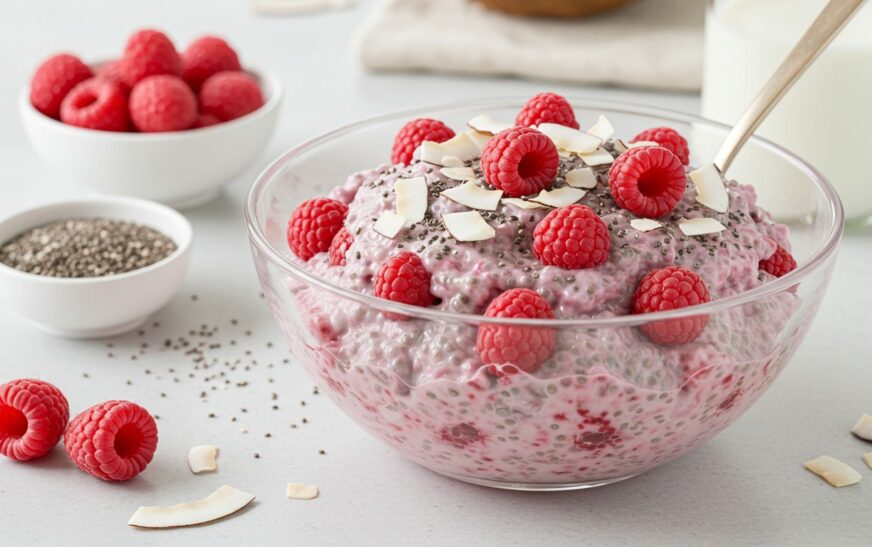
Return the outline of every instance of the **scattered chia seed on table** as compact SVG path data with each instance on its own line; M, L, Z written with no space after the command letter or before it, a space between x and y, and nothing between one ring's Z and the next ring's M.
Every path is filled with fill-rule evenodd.
M65 278L81 278L110 276L143 268L160 261L173 253L177 247L171 239L152 228L129 222L98 218L73 218L44 225L29 230L0 245L0 262L17 270L37 275Z

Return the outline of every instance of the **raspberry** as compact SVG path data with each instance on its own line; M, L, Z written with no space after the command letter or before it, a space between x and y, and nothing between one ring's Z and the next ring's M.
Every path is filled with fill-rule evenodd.
M643 277L638 286L633 297L632 312L636 314L678 309L710 302L709 293L704 282L695 272L681 267L672 266L653 270ZM694 340L702 333L709 319L707 314L676 319L663 320L645 324L640 327L643 333L653 342L668 346L683 344Z
M666 148L653 146L630 149L615 160L609 171L609 184L613 197L619 206L641 217L654 218L661 217L671 211L683 197L686 187L686 175L684 167L678 157Z
M108 131L126 131L129 125L128 106L126 94L119 83L99 77L95 77L80 83L69 92L62 102L60 113L61 121L67 124L89 129Z
M554 93L547 92L538 94L529 99L516 117L516 125L527 127L534 126L544 123L554 123L578 129L579 125L571 105L564 97Z
M197 120L197 104L196 97L184 81L175 76L167 75L157 75L145 78L136 85L131 92L129 102L130 116L135 127L142 132L163 132L187 129Z
M113 81L119 84L125 92L129 92L129 87L124 82L122 74L122 64L121 60L112 60L114 61L109 61L101 65L96 72L95 77L105 80Z
M337 233L333 238L329 248L329 263L333 266L345 266L347 262L346 258L346 254L350 246L353 244L354 240L353 236L343 227Z
M44 381L32 379L17 379L0 386L0 454L18 461L24 461L45 456L58 442L69 420L69 407L66 398L56 387Z
M343 226L349 208L339 201L322 197L305 200L293 212L289 220L286 233L289 246L292 252L302 260L307 261L316 254L327 251L330 247L333 239Z
M768 273L778 278L796 269L797 263L790 253L780 246L777 246L775 252L768 258L759 262L759 269Z
M411 164L413 157L413 153L425 140L439 143L446 141L455 136L455 132L443 122L429 118L419 118L411 121L402 127L395 137L391 154L391 163Z
M223 39L212 36L204 36L191 43L181 55L182 69L182 77L195 92L199 90L205 80L216 73L223 71L241 71L241 66L237 54Z
M132 89L140 81L150 76L163 74L174 75L179 75L181 71L181 60L169 38L161 32L154 30L142 30L133 34L128 40L122 58L121 74L125 84Z
M209 127L220 124L222 121L209 114L199 114L197 118L191 126L192 129L197 128L202 128Z
M683 165L689 165L689 150L687 140L674 129L667 127L657 127L641 132L632 139L631 143L643 141L649 141L658 143L661 146L669 150L679 158Z
M516 127L502 131L488 142L481 153L481 168L484 176L488 183L505 192L508 196L517 197L536 193L549 186L557 174L559 162L559 156L555 145L547 136L534 129L526 127Z
M261 91L256 81L250 76L242 72L225 71L214 74L204 81L199 93L200 108L203 113L210 114L223 121L233 120L255 111L263 105L264 101Z
M410 305L426 307L434 303L434 297L430 291L431 274L425 267L418 256L410 252L402 252L391 257L379 268L374 280L374 296L381 298ZM387 317L394 319L402 319L405 317L390 313L386 313Z
M94 76L91 69L75 56L68 54L57 54L43 61L36 70L31 80L29 97L31 103L37 110L50 117L59 119L61 102L71 89L81 82Z
M577 204L556 209L547 214L537 225L534 231L533 250L540 262L545 265L550 265L568 269L580 269L596 267L608 260L611 246L610 234L604 221L589 207Z
M522 326L495 325L483 324L478 330L476 347L482 363L488 366L487 371L494 376L502 376L523 371L529 373L536 372L552 353L556 342L555 330ZM490 303L485 312L485 317L544 319L554 319L554 313L549 303L541 296L532 290L524 288L517 288L505 291Z
M155 421L147 410L133 402L113 400L96 405L84 411L71 421L64 435L64 443L66 451L71 460L82 470L98 478L108 481L123 481L131 479L141 473L151 461L158 443L158 433Z

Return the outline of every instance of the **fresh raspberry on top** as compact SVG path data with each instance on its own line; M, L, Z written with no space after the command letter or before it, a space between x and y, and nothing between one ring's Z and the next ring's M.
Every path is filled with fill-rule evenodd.
M108 131L126 131L129 125L128 104L127 97L120 83L111 80L95 77L80 83L69 92L62 102L60 113L61 121L67 124L89 129Z
M237 54L228 44L225 40L214 36L204 36L191 43L181 55L182 69L182 77L191 87L195 92L199 90L205 80L216 73L223 71L240 71L241 67Z
M651 271L641 279L633 297L632 313L637 314L679 309L709 302L710 298L706 285L696 273L686 268L672 266ZM709 319L706 314L681 318L657 321L644 324L640 327L643 333L653 342L667 346L683 344L694 340L702 333Z
M555 93L547 92L538 94L529 99L516 117L516 125L527 127L534 126L544 123L554 123L578 129L579 125L571 105L565 98Z
M434 301L434 297L430 291L431 275L418 256L410 252L402 252L389 258L379 269L374 279L374 295L380 298L410 305L425 307L430 306ZM386 312L386 316L392 319L404 319L402 315Z
M779 245L774 252L769 258L759 261L759 269L768 273L776 277L781 277L797 268L797 263L790 253Z
M140 474L152 460L158 441L158 430L154 419L146 409L132 402L113 400L96 405L86 410L71 421L64 435L65 450L72 461L82 470L98 478L108 481L126 481Z
M77 84L94 76L91 69L75 56L68 54L57 54L43 61L36 70L31 80L29 97L31 103L37 110L50 117L58 119L62 100Z
M556 342L556 333L552 329L524 326L483 324L478 328L476 348L482 363L488 367L487 371L494 376L502 376L523 371L529 373L536 372L552 353ZM485 312L485 317L540 319L553 319L555 315L548 301L534 291L524 288L508 289L493 300L488 306Z
M69 407L66 398L56 387L44 381L32 379L17 379L0 386L0 454L18 461L24 461L44 456L56 445L64 431L69 418Z
M579 269L596 267L608 260L611 246L610 234L604 221L589 207L578 204L574 204L553 210L538 223L534 231L533 251L542 264L555 266L567 269Z
M95 75L97 78L114 81L122 85L122 87L125 91L129 91L129 87L124 82L122 72L122 62L119 58L118 60L114 60L103 63L96 71Z
M488 141L482 152L481 159L481 168L486 181L509 196L518 197L537 193L551 184L558 171L559 155L556 147L549 137L536 130L528 127L515 127L503 131Z
M656 127L642 132L635 136L630 142L632 143L644 141L656 142L661 146L669 150L679 158L683 165L689 165L689 152L688 143L686 139L674 129L667 127Z
M353 244L354 240L353 236L343 227L337 233L333 238L329 248L329 263L333 266L345 266L347 262L346 254L350 246Z
M128 40L123 53L121 71L124 82L128 87L132 88L140 81L149 76L165 74L178 76L181 72L181 60L173 44L165 34L159 31L147 29L134 33Z
M131 91L129 101L130 116L133 123L140 132L163 132L187 129L197 120L197 102L195 96L187 84L177 76L165 75L158 75L148 77L140 81Z
M288 243L292 252L302 260L307 261L316 254L329 250L332 241L336 235L342 228L348 212L348 207L339 201L323 197L319 197L304 201L293 212L289 220L286 232Z
M440 143L448 140L455 136L455 132L441 121L428 118L417 118L404 125L396 135L394 141L391 154L391 163L411 164L414 151L425 141L430 141Z
M206 114L210 114L223 121L233 120L255 111L263 105L264 101L259 85L252 77L243 72L224 71L215 74L206 79L199 92L200 110Z
M678 157L666 148L651 146L631 149L619 156L612 165L609 172L609 185L613 196L618 205L640 217L653 218L661 217L672 211L682 198L686 189L686 173L683 165Z

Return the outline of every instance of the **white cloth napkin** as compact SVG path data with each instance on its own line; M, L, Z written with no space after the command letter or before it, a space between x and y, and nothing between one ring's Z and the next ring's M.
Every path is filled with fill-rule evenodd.
M706 1L700 0L642 0L623 9L588 19L560 20L515 17L488 10L473 0L381 0L356 36L356 49L363 65L371 70L420 70L471 74L510 75L526 78L675 90L698 90L701 82L703 20Z

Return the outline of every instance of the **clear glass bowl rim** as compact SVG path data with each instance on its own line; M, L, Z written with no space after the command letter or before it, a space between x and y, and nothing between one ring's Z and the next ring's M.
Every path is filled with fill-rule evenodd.
M815 250L807 261L791 273L749 291L705 304L675 310L600 318L538 319L489 318L482 315L449 312L397 303L347 289L318 278L284 257L281 251L270 244L257 222L257 205L267 185L294 157L317 148L321 144L380 123L479 107L483 111L509 108L518 108L527 100L528 96L508 96L476 99L400 110L359 121L327 132L296 145L278 157L259 175L247 194L244 214L249 237L256 249L287 274L342 298L383 311L398 313L409 317L437 321L477 325L488 324L539 327L588 329L634 327L654 321L711 314L771 296L794 286L816 270L836 252L844 229L844 210L837 193L825 176L799 157L771 141L753 135L749 141L787 160L812 182L826 200L832 220L821 246ZM626 102L575 96L567 96L576 109L608 111L622 114L652 117L685 124L700 124L729 131L730 126L681 111Z

